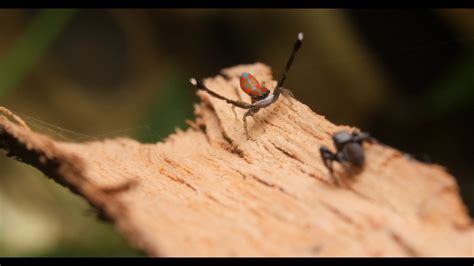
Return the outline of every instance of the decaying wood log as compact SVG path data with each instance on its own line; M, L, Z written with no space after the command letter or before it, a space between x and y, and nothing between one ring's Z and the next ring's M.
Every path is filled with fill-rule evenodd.
M196 118L185 131L178 131L162 142L154 144L142 144L126 137L83 143L61 142L29 130L25 126L1 116L0 146L18 159L34 166L59 183L80 194L107 217L130 242L152 256L472 256L474 226L460 197L456 181L442 167L411 160L395 149L377 144L364 144L368 161L363 171L349 176L336 165L336 173L341 175L345 186L336 186L320 158L319 147L325 145L332 148L331 133L352 127L334 125L297 100L282 97L273 105L262 110L249 120L250 141L246 139L241 118L244 110L236 109L237 118L228 104L203 92L197 92L202 100L195 108ZM267 66L256 64L223 70L223 75L208 79L204 82L209 88L229 97L249 100L238 88L238 75L245 70L272 87L276 85Z

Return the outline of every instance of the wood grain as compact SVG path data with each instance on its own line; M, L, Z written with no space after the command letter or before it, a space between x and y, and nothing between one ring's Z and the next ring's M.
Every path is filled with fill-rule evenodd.
M336 171L346 186L337 187L320 159L319 148L323 144L333 149L331 133L352 127L334 125L297 100L282 97L273 105L262 110L249 120L250 141L246 139L241 118L244 110L236 109L237 119L229 105L202 92L197 92L202 101L195 106L195 121L190 121L190 128L171 135L161 143L143 144L128 138L105 139L101 141L78 143L61 142L35 132L5 116L0 116L0 145L8 154L36 167L50 177L81 195L100 211L131 243L151 256L473 256L474 227L460 196L455 179L442 166L425 164L408 158L393 148L377 144L364 144L368 161L363 171L348 176L336 164ZM221 75L204 80L209 88L229 97L249 101L248 97L238 89L238 75L244 71L249 72L272 88L276 85L267 66L258 63L223 70Z

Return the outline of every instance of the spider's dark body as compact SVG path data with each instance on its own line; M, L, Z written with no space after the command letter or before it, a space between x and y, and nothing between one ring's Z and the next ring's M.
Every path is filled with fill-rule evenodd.
M268 90L262 82L262 86L255 77L249 73L243 72L240 77L240 85L242 90L251 97L251 104L242 101L238 101L227 98L207 88L202 81L199 81L193 78L190 79L191 84L217 98L223 100L232 105L243 109L247 109L243 116L244 128L248 139L249 137L247 127L247 117L252 116L261 109L269 106L278 100L280 94L292 97L293 95L291 91L282 87L289 69L290 69L296 54L302 44L303 38L303 33L299 33L289 58L282 75L272 93Z
M320 149L320 153L322 158L325 165L330 171L332 173L333 169L332 166L332 162L336 161L342 164L349 164L355 167L362 168L365 162L365 154L362 145L365 140L371 142L375 141L368 133L364 133L354 132L350 133L346 131L342 131L334 134L332 138L336 149L335 153L331 152L327 147L323 146Z
M345 160L358 167L362 167L365 161L365 156L364 151L361 145L357 143L347 143L342 149L341 151Z
M333 141L336 147L337 151L340 151L342 160L349 162L356 166L361 167L365 161L365 157L363 149L361 145L361 141L357 142L353 142L353 135L345 131L337 133L333 135Z

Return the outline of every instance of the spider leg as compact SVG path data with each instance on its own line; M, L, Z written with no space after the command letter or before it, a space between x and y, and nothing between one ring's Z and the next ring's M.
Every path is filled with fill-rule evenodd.
M322 158L325 165L328 169L331 174L333 173L333 169L332 164L333 161L338 161L338 159L337 155L331 152L326 146L322 146L320 149L321 158Z
M238 101L232 100L221 95L209 89L204 85L202 81L198 81L194 78L190 78L190 83L197 88L205 91L214 97L223 100L232 105L243 109L249 109L253 106L252 105L241 101Z
M281 93L286 96L288 97L295 98L295 97L291 90L287 89L285 89L283 88Z
M328 169L332 178L334 179L338 187L343 185L341 178L338 175L334 173L332 165L332 162L335 161L339 162L342 166L344 161L342 157L339 153L332 153L327 147L323 146L320 149L320 153L322 158L325 165Z
M378 142L375 138L371 137L369 133L363 132L355 132L355 131L352 133L353 137L353 141L360 143L364 142L362 141L367 141L370 143L378 143Z
M297 37L297 39L293 47L293 49L288 60L282 76L278 82L276 88L281 87L282 87L285 80L286 80L287 74L289 71L293 63L295 56L302 44L303 38L303 34L304 33L300 32Z
M295 105L293 104L295 103L291 100L296 98L295 97L291 90L287 89L285 89L283 88L281 93L286 97L287 97L289 101L291 106Z
M288 97L295 98L292 92L289 90L282 87L276 87L273 93L273 98L271 102L272 103L276 102L281 94L282 94Z
M251 138L250 137L248 133L247 122L247 116L252 116L261 108L257 106L252 106L249 110L244 113L243 119L245 132L247 139L247 140Z
M237 114L235 110L236 105L235 107L233 104L231 108L233 112L235 118L238 119Z

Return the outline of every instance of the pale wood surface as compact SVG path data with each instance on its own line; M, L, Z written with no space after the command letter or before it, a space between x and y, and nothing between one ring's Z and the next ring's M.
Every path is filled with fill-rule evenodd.
M319 147L324 144L332 149L331 133L352 127L334 125L299 101L282 97L274 105L262 110L249 120L250 141L246 139L241 118L244 110L236 109L237 119L229 105L220 100L209 97L205 92L198 92L202 100L195 108L196 119L186 131L178 131L161 143L143 144L128 138L106 139L102 141L79 143L60 142L34 132L17 122L12 122L5 116L0 116L0 124L3 128L0 138L0 146L27 163L34 165L50 177L80 194L112 221L128 240L151 256L473 256L474 227L460 196L455 179L440 166L424 164L407 158L395 149L377 144L365 144L367 164L363 171L352 176L344 175L341 168L336 167L337 172L342 175L345 186L339 187L334 184L319 155ZM270 87L275 85L268 67L260 63L223 70L223 75L208 79L204 82L209 88L229 97L249 101L248 97L238 89L238 75L244 71L250 72Z

